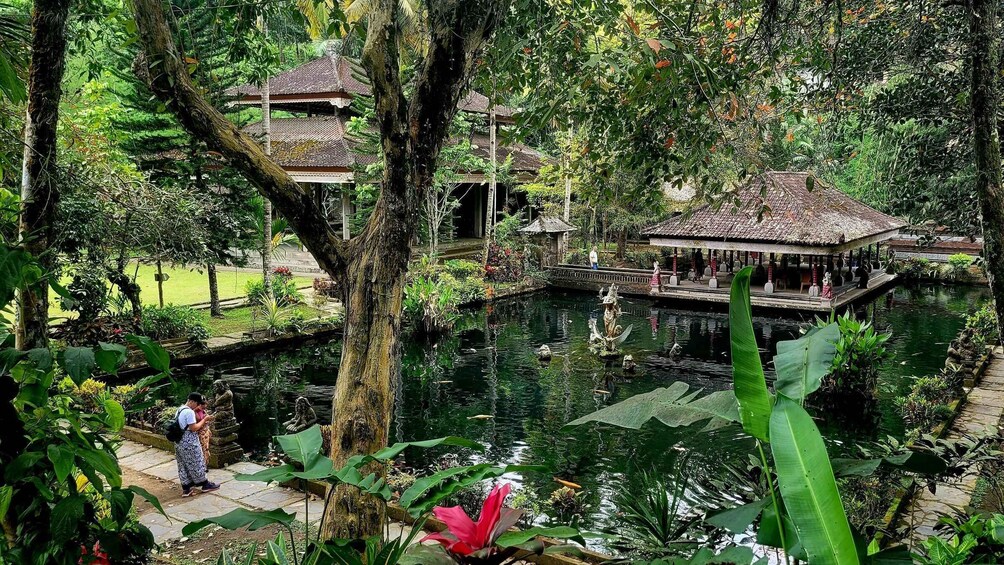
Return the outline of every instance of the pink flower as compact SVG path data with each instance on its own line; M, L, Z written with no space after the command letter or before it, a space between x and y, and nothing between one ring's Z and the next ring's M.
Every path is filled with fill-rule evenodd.
M427 535L421 542L429 540L442 544L447 551L458 556L468 556L478 552L484 552L485 556L491 553L496 539L516 523L523 511L503 507L503 502L510 492L511 484L495 486L483 504L478 521L474 522L460 506L448 507L434 507L433 515L447 525L447 531Z
M87 563L93 565L112 565L108 558L108 554L101 551L100 542L96 541L93 547L93 557L88 560ZM89 555L86 546L81 545L81 553L82 557L78 560L78 564L82 564L85 563L84 558Z

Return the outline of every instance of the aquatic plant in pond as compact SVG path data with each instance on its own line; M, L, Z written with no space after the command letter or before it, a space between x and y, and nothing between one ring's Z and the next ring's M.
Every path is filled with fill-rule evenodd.
M831 400L835 397L841 397L853 403L873 400L877 390L879 371L881 365L889 359L891 354L884 344L892 337L892 333L877 332L870 322L859 320L848 311L835 319L839 330L839 336L835 343L835 355L828 373L824 379L820 391ZM828 323L817 319L816 328L824 328Z

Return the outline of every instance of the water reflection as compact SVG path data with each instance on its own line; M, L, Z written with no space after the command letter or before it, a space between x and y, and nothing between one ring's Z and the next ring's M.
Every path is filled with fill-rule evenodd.
M594 295L552 293L532 295L466 313L454 335L435 344L405 343L401 379L397 382L392 429L393 440L415 440L456 434L485 443L488 451L477 458L484 461L549 465L556 477L583 485L592 515L590 527L601 527L610 513L612 493L633 489L641 471L653 471L669 478L678 449L687 451L694 485L721 476L724 462L744 468L752 443L734 427L698 434L694 429L670 430L655 423L637 431L611 430L592 426L564 429L568 421L634 395L682 381L707 392L731 387L728 316L722 313L662 307L643 299L622 299L624 321L649 330L634 331L622 348L639 363L635 373L624 373L619 363L603 362L588 351L588 318L602 315ZM879 329L893 329L893 360L882 372L882 387L876 413L866 425L822 419L824 432L833 450L840 451L853 442L902 433L902 424L893 406L893 398L908 388L912 378L939 370L946 346L962 324L962 317L982 293L976 290L922 287L898 290L864 307L861 313L872 318ZM289 351L263 353L241 363L225 363L213 368L228 380L235 393L241 445L261 456L269 451L269 439L290 415L297 395L308 396L322 422L329 421L340 347L338 343L305 346ZM808 320L759 316L753 323L765 365L779 341L793 339ZM522 479L544 497L559 486L551 476L529 476ZM545 343L552 349L553 361L542 366L534 352ZM410 463L415 466L431 463L439 454L416 453ZM212 378L208 376L187 385L205 387Z

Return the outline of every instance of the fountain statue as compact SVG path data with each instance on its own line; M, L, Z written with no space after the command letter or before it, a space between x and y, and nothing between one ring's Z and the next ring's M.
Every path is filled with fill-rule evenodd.
M308 428L317 422L317 416L308 399L303 396L299 396L295 403L295 409L293 418L283 423L286 432L291 434L300 432Z
M234 415L233 394L227 382L222 379L218 379L213 382L214 392L211 410L215 417L211 423L211 433L209 451L209 467L220 468L243 459L244 455L243 450L237 442L237 432L239 425Z
M603 321L604 326L602 334L598 329L595 317L589 320L591 349L601 357L609 358L618 356L618 346L627 338L633 326L629 326L625 329L618 324L618 320L621 314L616 284L611 284L605 296L601 297L604 308Z

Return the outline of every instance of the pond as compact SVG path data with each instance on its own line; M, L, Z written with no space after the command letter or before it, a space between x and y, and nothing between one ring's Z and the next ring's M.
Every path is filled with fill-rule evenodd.
M708 392L731 387L728 317L724 312L694 311L657 305L648 299L623 298L621 324L634 327L623 347L639 363L635 374L625 374L618 363L609 366L588 351L588 318L601 315L597 295L553 292L519 297L467 312L454 336L434 345L406 342L392 425L393 440L417 440L456 434L487 445L484 454L461 454L462 459L504 463L543 464L553 469L553 474L511 478L546 499L559 486L554 477L580 484L588 508L587 527L600 528L615 511L614 496L637 485L645 473L671 477L678 460L686 453L691 492L715 492L714 480L724 477L723 462L744 467L753 444L734 426L699 434L696 428L668 429L655 422L636 432L594 427L563 428L568 421L629 397L680 381ZM824 413L818 414L832 452L844 452L855 442L876 440L887 435L902 436L903 428L893 398L909 389L912 378L939 371L947 346L964 323L964 316L986 296L984 290L966 287L921 286L894 290L860 309L859 313L895 335L889 343L894 358L883 368L877 409L862 414L843 414L838 422ZM265 457L281 422L289 418L296 396L308 396L322 421L330 421L330 401L337 374L340 345L336 342L258 354L243 360L214 366L232 384L242 446L256 457ZM756 316L753 323L765 362L781 340L793 339L809 320ZM534 352L542 344L550 345L554 360L541 366ZM209 389L210 376L182 382L183 393L192 388ZM424 466L439 454L409 454L409 465ZM682 345L682 357L672 359L667 353L674 341Z

